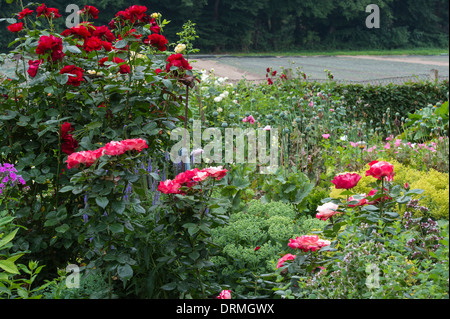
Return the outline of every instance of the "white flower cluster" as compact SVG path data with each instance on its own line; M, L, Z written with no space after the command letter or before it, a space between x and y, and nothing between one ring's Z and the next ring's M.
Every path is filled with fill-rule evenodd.
M220 102L227 97L228 97L229 92L225 90L226 91L224 91L218 96L214 98L214 101L218 103L219 102Z

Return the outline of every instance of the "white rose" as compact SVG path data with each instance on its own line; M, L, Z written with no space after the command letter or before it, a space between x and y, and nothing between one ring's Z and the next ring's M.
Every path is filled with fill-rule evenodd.
M177 54L181 53L186 49L186 45L184 44L178 44L175 48L175 50L174 50Z

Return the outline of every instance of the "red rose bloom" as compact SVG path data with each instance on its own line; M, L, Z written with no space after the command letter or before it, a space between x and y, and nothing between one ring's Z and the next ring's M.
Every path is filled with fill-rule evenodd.
M166 51L166 45L168 42L166 38L162 35L158 34L151 34L148 38L144 40L145 45L146 44L149 44L156 48L160 51Z
M169 63L166 66L166 71L169 72L171 67L174 66L181 70L191 70L192 68L186 59L185 60L183 56L180 52L180 54L173 54L168 57L166 61Z
M16 33L22 30L23 28L23 23L21 22L17 23L15 23L8 26L7 29L11 32Z
M18 19L23 19L25 16L30 15L35 11L33 10L31 10L27 8L23 9L18 15Z
M295 239L290 239L288 246L294 249L299 249L305 252L312 251L314 251L313 252L331 244L331 242L327 240L323 240L318 237L319 236L313 235L303 235L305 236L298 237Z
M60 13L59 15L59 10L55 8L48 8L45 4L41 4L36 10L37 14L37 17L44 16L48 18L52 18L55 19L63 16Z
M350 189L356 186L361 178L360 174L354 173L343 173L345 174L340 174L335 177L331 182L335 185L336 189Z
M60 74L71 74L75 76L69 76L67 83L68 85L79 86L82 81L84 80L83 77L84 70L74 65L69 65L64 67L60 70Z
M94 19L98 19L99 10L93 6L85 5L81 12L90 16Z
M86 52L97 51L101 50L103 47L103 43L101 39L97 37L93 36L85 40L84 44L84 48Z
M96 27L95 31L93 31L92 35L97 37L103 40L105 40L109 42L113 42L116 39L114 35L108 27L103 25L104 26L100 26Z
M74 35L76 38L85 39L91 36L91 34L87 28L85 26L81 25L80 26L74 27L65 30L60 34L66 37L72 35Z
M269 79L268 77L267 81L269 85L273 85L273 82L270 77Z
M62 43L62 39L51 35L47 36L41 36L38 42L38 45L36 49L36 53L39 55L42 55L47 53L51 53L51 57L53 62L62 60L65 54L62 51L63 48Z
M144 6L134 5L123 11L119 11L116 15L116 17L120 17L122 20L127 21L133 24L137 22L145 22L146 20L146 16L145 12L147 11L147 7Z
M126 64L121 64L126 62L126 61L120 58L116 57L115 57L111 61L117 64L120 64L119 67L119 72L122 74L130 73L130 66ZM99 60L99 65L101 66L105 66L104 62L108 61L108 57L105 57Z
M72 135L68 134L62 139L61 144L61 151L68 155L70 155L75 152L79 145L77 141L74 139Z
M153 19L155 18L151 19L149 23L150 23L150 31L154 33L158 33L159 35L160 31L160 27L157 24L155 19Z
M28 73L31 77L35 77L37 73L39 66L43 61L44 60L41 59L37 60L30 60L28 61L29 67L27 71Z

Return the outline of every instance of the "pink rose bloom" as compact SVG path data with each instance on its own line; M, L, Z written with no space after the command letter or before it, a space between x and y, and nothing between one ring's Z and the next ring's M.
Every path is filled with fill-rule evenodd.
M393 178L395 174L394 171L394 166L391 164L387 162L383 161L374 161L370 163L369 162L370 168L370 169L366 171L365 177L366 176L371 176L375 178L380 180L384 177L386 177L386 181L393 181Z
M144 148L148 148L146 141L140 138L136 139L129 139L121 141L122 145L124 146L126 150L135 150L139 152L141 152Z
M331 242L326 240L321 240L318 236L314 235L303 235L305 236L298 237L295 239L290 239L288 246L294 249L299 249L305 251L303 252L313 251L313 252L331 244Z
M296 256L289 253L280 258L277 264L277 269L282 267L284 266L284 262L288 260L294 260Z
M159 191L165 194L179 194L181 185L177 182L173 180L168 180L164 181L161 181L158 187L158 191Z
M205 168L201 170L203 172L207 172L209 175L210 176L219 180L225 176L227 172L227 170L222 168L222 166L217 166L219 167L213 167Z
M325 139L328 139L330 136L330 134L324 134L321 136Z
M91 166L96 160L102 156L103 152L103 148L93 151L87 150L89 151L82 151L73 153L69 155L67 160L66 161L68 169L74 168L75 167L79 167L80 164L84 164L87 167Z
M338 209L338 205L331 202L328 202L323 205L318 207L317 209L318 213L316 214L316 218L320 219L325 221L326 220L338 213L340 213L336 210Z
M358 203L352 205L350 204L349 203L348 207L356 207L366 205L368 203L366 198L359 199L355 199L352 195L350 198L349 196L349 202L354 201L358 201ZM365 194L361 195L364 196L365 196Z
M217 296L217 299L231 299L231 290L222 290L219 296Z
M361 178L360 174L354 173L345 173L335 176L335 177L331 182L335 185L336 189L350 189L356 186Z
M192 181L200 182L205 180L210 176L208 172L204 171L198 171L196 175L192 178L194 180Z
M105 151L104 154L107 155L116 156L121 155L127 151L127 149L125 145L118 141L111 141L104 146Z

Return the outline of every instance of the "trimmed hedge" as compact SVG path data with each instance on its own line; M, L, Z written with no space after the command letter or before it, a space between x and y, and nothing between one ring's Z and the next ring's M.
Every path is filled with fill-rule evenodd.
M383 85L343 84L336 84L333 89L336 95L344 96L349 106L356 106L356 119L365 121L369 123L373 119L373 127L383 125L383 116L390 108L390 117L385 116L386 124L389 120L391 125L394 125L396 113L400 114L396 117L400 121L402 117L407 118L408 113L413 113L417 110L428 105L430 103L442 102L446 100L449 89L449 80L437 83L425 82Z

